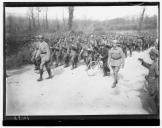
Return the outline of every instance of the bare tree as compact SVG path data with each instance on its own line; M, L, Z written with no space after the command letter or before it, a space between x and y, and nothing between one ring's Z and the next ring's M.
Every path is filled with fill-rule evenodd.
M57 16L56 17L56 29L59 30L60 30L60 26Z
M32 22L30 12L28 10L27 14L28 24L28 28L30 32L32 28Z
M40 17L41 8L40 7L36 7L37 14L38 20L38 28L40 28L40 22L39 15Z
M75 7L72 6L68 7L69 15L68 23L69 29L70 30L71 30L73 21L74 8Z
M46 21L45 19L46 23L46 30L48 30L48 7L46 7L45 9L45 13Z
M63 20L62 18L63 22L63 30L67 29L66 28L66 23L64 13L64 9L62 14Z
M139 27L138 31L142 31L141 30L143 26L143 22L145 10L145 8L143 8L143 10L139 20Z
M33 7L29 7L29 17L31 18L32 26L33 29L36 28L35 20L34 15L34 8Z

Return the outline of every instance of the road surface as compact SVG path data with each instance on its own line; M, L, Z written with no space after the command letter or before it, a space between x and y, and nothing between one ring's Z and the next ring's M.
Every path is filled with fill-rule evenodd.
M51 80L44 79L48 76L46 71L43 76L44 80L41 82L37 82L39 75L34 72L34 65L29 65L19 69L11 70L7 70L7 74L10 76L6 78L6 114L9 115L90 115L113 114L149 114L154 112L154 105L151 99L148 95L143 89L145 78L144 80L144 76L148 73L148 70L142 66L138 60L137 61L138 57L142 57L146 62L151 62L148 53L149 50L140 53L134 52L132 57L127 57L124 69L121 69L119 73L119 82L116 88L111 88L113 81L112 73L111 76L103 77L102 71L96 70L95 75L92 71L92 76L88 76L85 64L80 64L77 69L71 70L71 67L65 68L61 66L51 70L54 76Z

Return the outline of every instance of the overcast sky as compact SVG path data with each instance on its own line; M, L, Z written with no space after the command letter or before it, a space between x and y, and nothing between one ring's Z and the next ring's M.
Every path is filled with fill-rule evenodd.
M136 16L136 17L140 15L141 14L144 7L144 6L89 6L91 7L85 6L80 7L76 6L74 12L74 20L77 19L85 19L98 20L103 21L101 20L106 20L115 18L120 17L129 17ZM51 19L63 19L63 15L66 19L68 16L68 11L67 7L48 7L48 18ZM20 16L24 16L26 15L28 11L28 7L6 7L6 13L9 14L9 13L15 15ZM145 10L145 15L151 16L154 15L158 15L158 6L145 6L146 11ZM43 16L43 12L41 12L41 16Z

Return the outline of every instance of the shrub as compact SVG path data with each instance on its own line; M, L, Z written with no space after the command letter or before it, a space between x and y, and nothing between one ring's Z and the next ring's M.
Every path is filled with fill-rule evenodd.
M18 54L14 54L6 57L6 68L9 69L17 68L23 65L27 64L31 64L31 53L30 46L25 46L21 48L17 53Z

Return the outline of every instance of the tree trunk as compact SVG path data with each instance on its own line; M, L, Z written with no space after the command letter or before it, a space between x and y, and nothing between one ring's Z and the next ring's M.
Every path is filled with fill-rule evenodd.
M70 6L72 7L68 7L69 12L69 16L68 25L69 30L73 29L72 28L73 19L74 7Z

